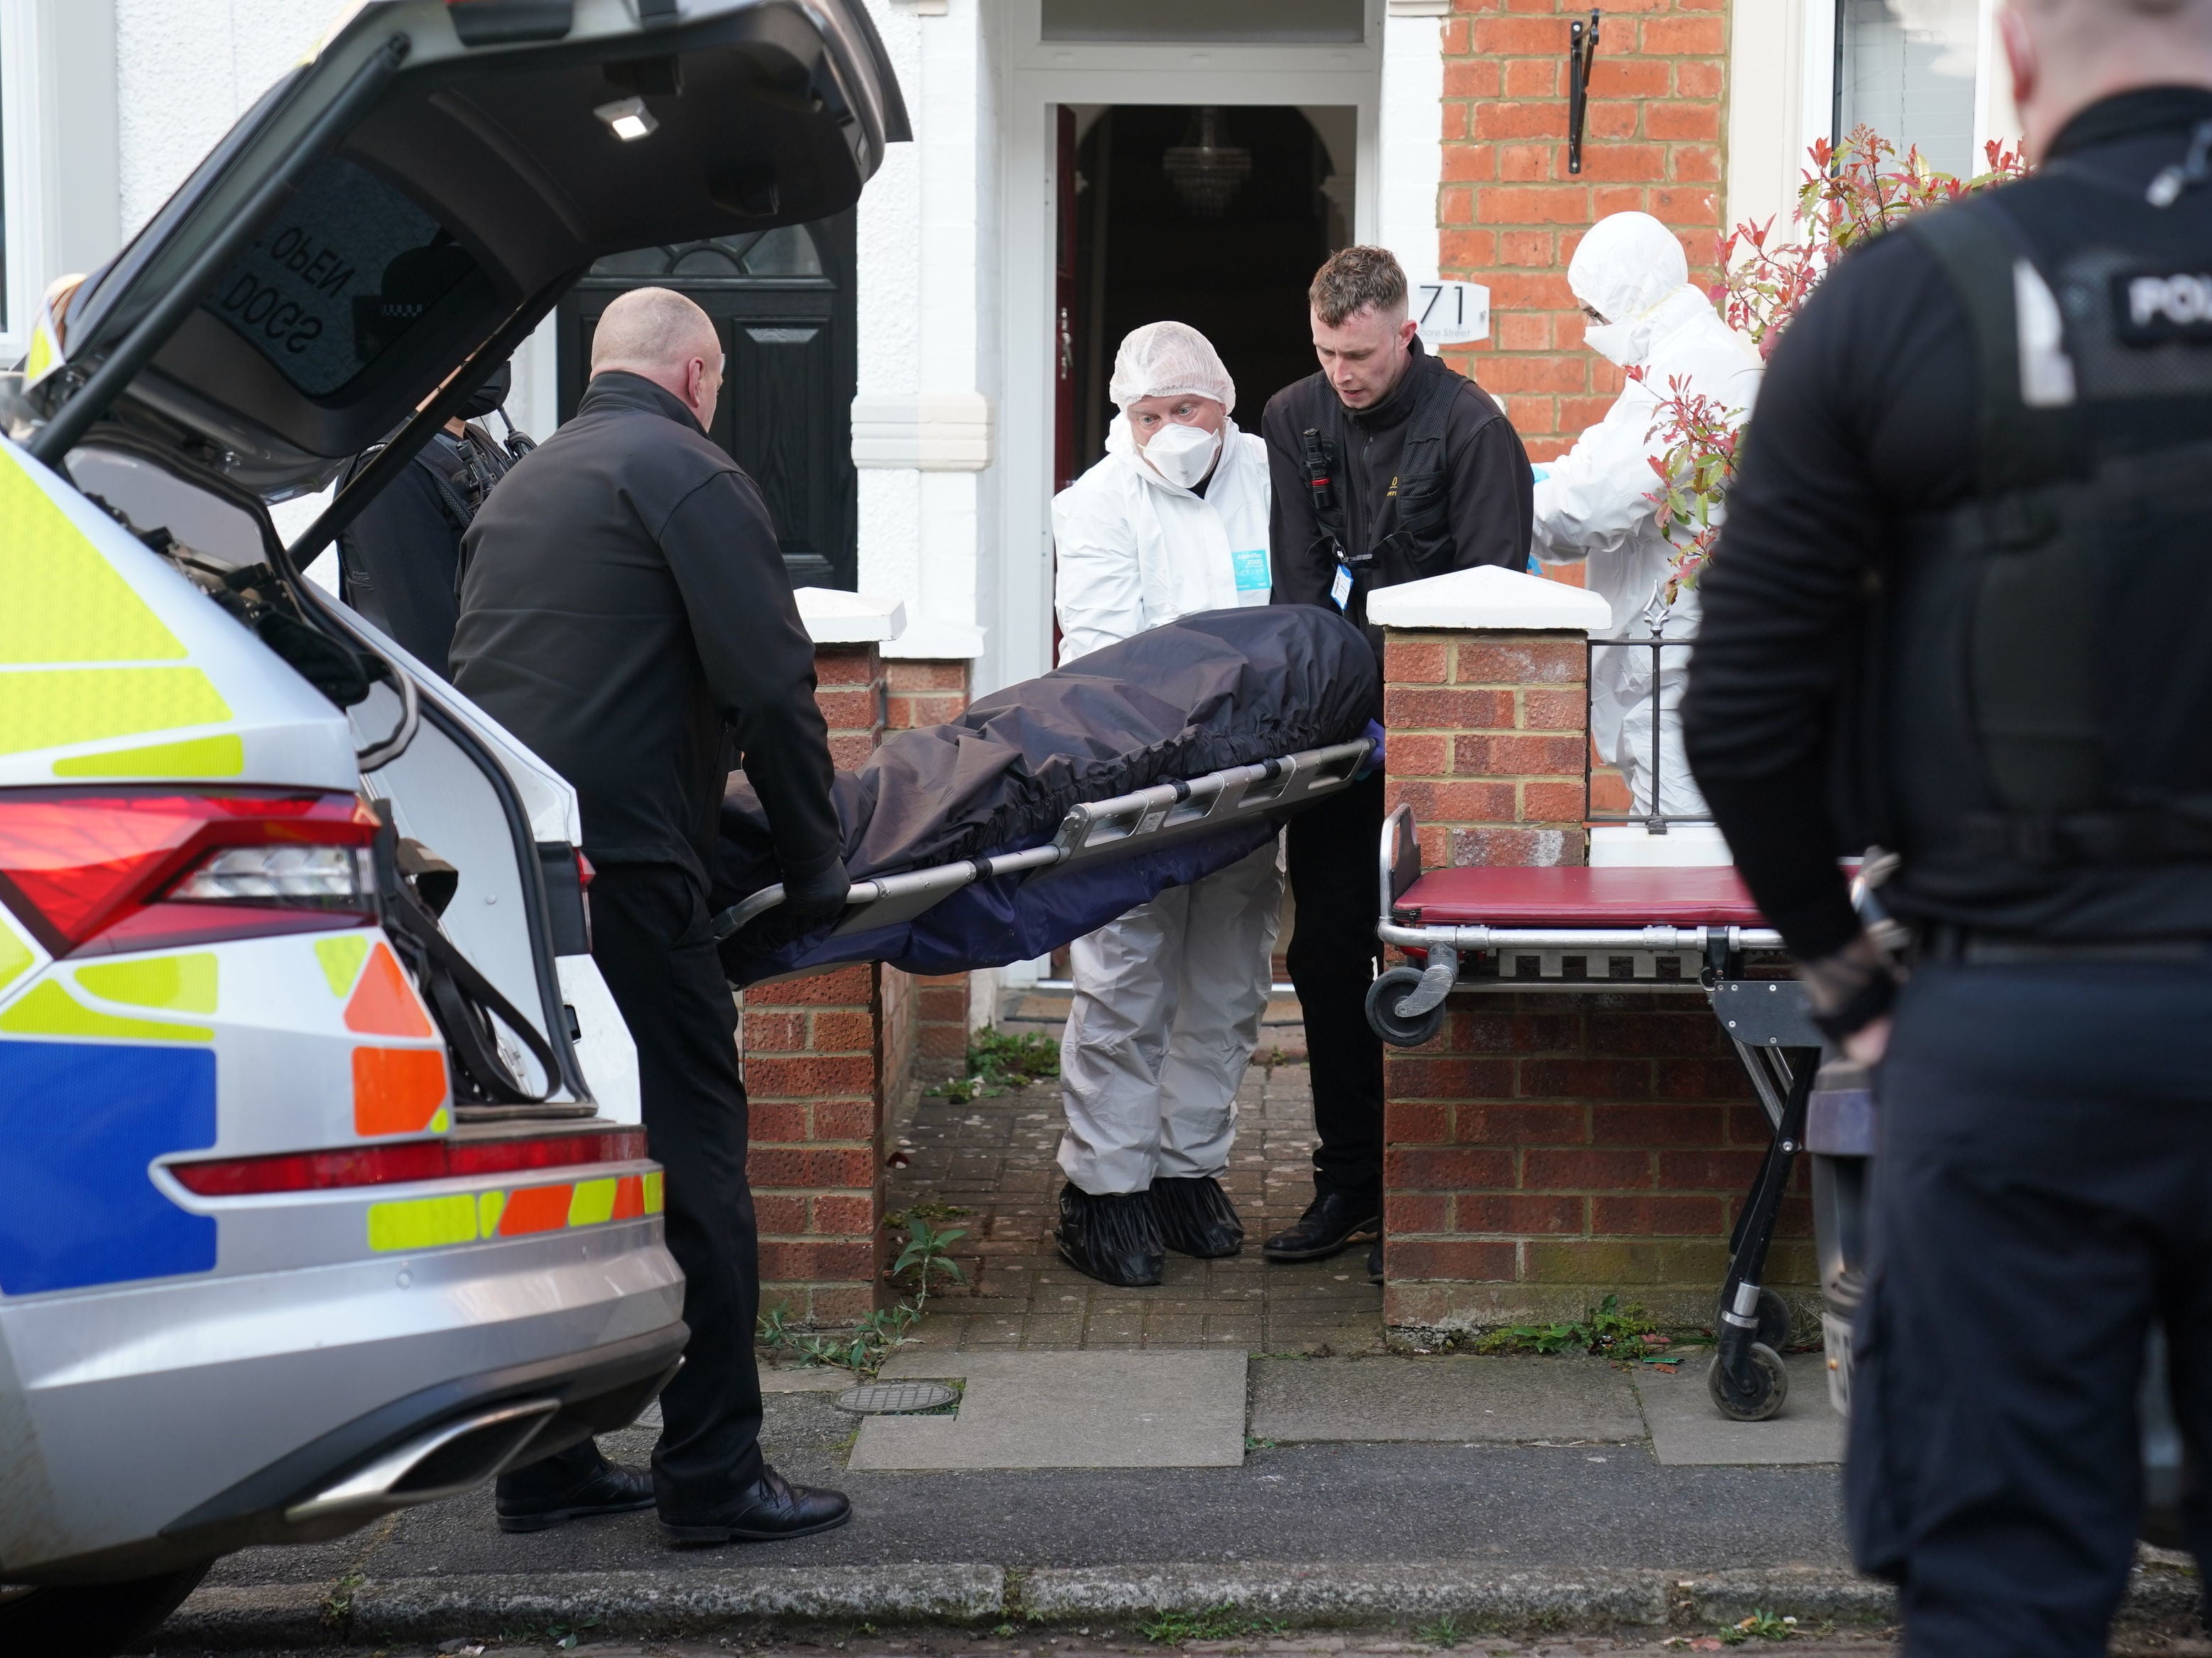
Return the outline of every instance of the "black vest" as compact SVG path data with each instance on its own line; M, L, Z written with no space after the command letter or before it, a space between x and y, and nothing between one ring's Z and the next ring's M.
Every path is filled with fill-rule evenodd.
M1345 459L1351 451L1350 416L1332 392L1320 398L1322 424L1302 431L1303 459L1316 514L1329 550L1359 579L1386 548L1394 547L1425 572L1439 574L1449 568L1454 543L1449 516L1449 477L1446 469L1448 422L1452 404L1466 380L1440 361L1423 356L1416 356L1407 372L1421 376L1407 423L1391 499L1395 506L1395 525L1371 546L1361 545L1350 527L1340 478Z
M1907 520L1875 617L1863 780L1874 836L1903 853L1911 908L1990 926L2080 936L2212 931L2212 188L2201 185L2162 205L2060 161L2027 184L1968 200L1911 222L1965 307L1977 361L1976 489L1961 506Z

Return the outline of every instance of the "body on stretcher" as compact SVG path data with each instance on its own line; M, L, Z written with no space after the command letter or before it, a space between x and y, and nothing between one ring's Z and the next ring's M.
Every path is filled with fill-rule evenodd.
M1056 877L1213 835L1232 833L1282 818L1346 787L1362 773L1376 745L1364 738L1152 786L1071 809L1050 841L1037 846L854 881L845 912L830 935L837 938L908 922L973 885L994 878L1017 874L1030 881ZM723 940L784 902L781 884L763 888L716 917L714 938ZM1113 918L1109 914L1069 935L1078 937Z
M1366 1003L1370 1023L1385 1042L1408 1048L1430 1041L1442 1027L1449 994L1467 990L1588 993L1637 990L1703 995L1712 1008L1766 1114L1772 1137L1731 1236L1729 1271L1718 1295L1714 1326L1718 1347L1706 1381L1717 1409L1735 1420L1762 1420L1781 1411L1789 1390L1779 1353L1791 1333L1788 1305L1762 1282L1776 1219L1804 1137L1808 1100L1823 1046L1777 932L1765 924L1732 867L1460 867L1423 873L1411 810L1401 805L1386 820L1379 852L1377 938L1421 963L1389 969L1376 980Z

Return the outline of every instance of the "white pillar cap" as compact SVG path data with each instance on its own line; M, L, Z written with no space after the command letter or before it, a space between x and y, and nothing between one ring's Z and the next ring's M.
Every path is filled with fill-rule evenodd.
M1376 590L1367 597L1368 620L1381 626L1407 630L1572 631L1586 636L1610 630L1610 606L1599 594L1532 574L1494 566L1482 566Z

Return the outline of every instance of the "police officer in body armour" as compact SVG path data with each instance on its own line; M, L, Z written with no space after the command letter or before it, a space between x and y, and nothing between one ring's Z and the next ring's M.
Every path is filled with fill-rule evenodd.
M2141 1503L2136 1405L2148 1328L2165 1325L2177 1415L2200 1471L2212 1438L2212 314L2200 303L2212 266L2212 0L2013 0L2000 19L2035 176L1917 219L1840 263L1771 357L1714 566L1685 712L1690 760L1749 885L1798 958L1829 1033L1878 1072L1883 1141L1874 1198L1871 1284L1856 1333L1846 1497L1858 1564L1899 1584L1908 1655L2099 1655L2128 1579ZM1900 855L1881 897L1917 934L1910 963L1893 964L1858 926L1834 854L1872 841ZM2212 1533L2201 1481L2187 1517L2200 1564Z
M420 450L406 469L375 497L341 535L338 545L341 590L344 600L434 672L448 675L448 654L458 617L462 538L492 489L515 462L536 446L509 422L503 444L477 422L496 412L506 422L504 405L512 385L512 366L504 362ZM352 463L347 480L379 452L372 448Z
M1424 352L1409 312L1406 276L1388 250L1356 246L1331 256L1310 287L1310 323L1321 371L1275 394L1261 420L1273 492L1270 537L1274 602L1333 605L1365 629L1380 658L1381 629L1366 627L1366 595L1378 588L1484 564L1522 568L1531 537L1533 476L1524 447L1501 410L1477 385ZM1318 1260L1370 1238L1370 1278L1381 1282L1382 1045L1366 1022L1364 1000L1377 969L1374 875L1384 809L1380 771L1290 822L1285 857L1297 908L1287 964L1300 1000L1310 1053L1316 1133L1316 1198L1298 1223L1266 1241L1263 1254L1274 1262Z

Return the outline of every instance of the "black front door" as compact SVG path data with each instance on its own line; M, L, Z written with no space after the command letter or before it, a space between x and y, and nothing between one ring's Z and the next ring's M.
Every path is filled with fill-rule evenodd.
M849 212L829 220L693 243L647 248L601 259L562 303L560 333L560 416L571 416L586 383L592 334L606 306L623 291L642 286L665 286L693 299L714 319L726 356L726 377L709 436L736 459L761 489L776 527L793 585L853 589L856 585L856 495L849 416L857 384L854 216Z

